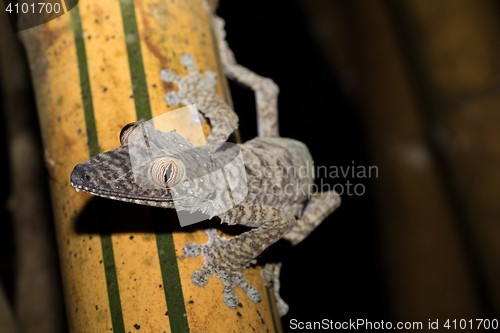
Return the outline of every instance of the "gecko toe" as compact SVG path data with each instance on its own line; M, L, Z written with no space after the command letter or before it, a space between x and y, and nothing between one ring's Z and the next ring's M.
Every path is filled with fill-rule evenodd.
M204 72L205 76L205 83L212 88L216 86L217 82L217 75L215 72L209 71L208 70Z
M160 77L162 81L167 82L172 82L177 83L179 80L179 78L176 73L169 69L164 69L160 71Z
M191 258L194 258L200 254L200 247L198 244L194 243L189 243L185 245L182 250L184 255Z
M210 274L210 273L202 268L202 269L196 271L192 274L191 279L194 285L201 287L205 286L208 282Z
M226 305L230 308L232 309L236 309L239 302L238 303L238 298L236 294L233 292L228 292L224 294L223 300Z
M257 303L261 300L261 296L259 291L254 287L252 286L250 286L247 291L246 290L247 295L252 302Z
M193 64L194 62L193 58L191 54L184 54L183 56L182 54L181 61L182 63L187 66L188 65Z
M180 102L176 92L172 91L167 93L166 93L164 97L165 102L170 106L175 106L179 105Z
M278 313L280 316L281 317L285 316L288 312L289 311L289 307L288 304L283 301L281 298L276 301L278 310Z

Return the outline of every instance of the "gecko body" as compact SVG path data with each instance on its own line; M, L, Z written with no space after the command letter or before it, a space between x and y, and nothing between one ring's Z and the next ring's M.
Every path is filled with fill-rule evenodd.
M297 189L309 186L314 180L312 169L300 176L295 171L312 165L312 159L305 144L295 140L284 138L256 138L239 146L244 162L246 178L236 174L230 175L233 180L245 180L247 184L235 184L235 189L249 184L248 194L241 203L218 215L222 223L244 225L256 229L230 239L222 239L212 231L208 232L210 239L209 243L202 245L188 243L182 251L190 258L202 253L206 260L205 265L191 277L196 285L203 286L211 275L219 276L224 286L224 301L230 308L236 308L238 301L234 291L234 286L241 286L255 303L260 300L260 294L246 282L243 271L262 251L291 231L296 224L296 216L300 217L308 198L306 193ZM230 198L220 198L228 193L223 182L218 182L214 175L218 165L223 165L235 155L226 151L216 152L212 156L217 163L213 165L210 154L193 145L175 132L160 132L147 122L138 121L122 141L122 145L114 150L99 154L76 166L71 175L71 185L80 190L106 198L139 204L191 212L201 212L211 218L215 211L221 211L220 202L228 202ZM154 176L154 166L163 161L171 161L172 169L177 168L180 180L175 184L161 183L168 171L167 166L159 178ZM134 158L140 161L139 165L132 167L129 140L134 137L145 137L147 141L142 150L134 149ZM227 268L215 267L216 257L225 261Z
M224 291L223 300L228 307L237 309L238 299L233 289L239 285L253 302L260 302L260 292L246 281L244 271L262 252L281 238L285 238L294 245L300 242L334 210L340 205L340 197L333 191L311 195L304 190L314 183L313 162L307 146L296 140L278 137L277 118L277 95L279 90L272 80L260 76L237 64L224 39L223 20L215 16L214 23L225 72L231 78L256 90L257 112L260 137L236 146L237 153L241 152L245 168L229 175L234 181L233 188L248 187L248 192L240 203L229 205L235 202L227 190L227 184L213 177L235 156L234 149L224 149L224 142L237 125L237 115L215 92L215 73L205 72L205 78L199 74L192 55L183 55L181 60L188 70L188 76L182 76L169 69L162 70L160 76L164 81L176 83L178 91L167 92L164 100L170 105L195 103L204 115L210 119L213 130L202 148L195 147L176 132L162 132L154 129L152 125L142 120L122 130L120 147L97 155L76 166L71 176L71 185L77 189L108 198L139 204L205 214L209 218L217 216L222 223L244 225L252 229L229 239L218 236L214 228L206 230L209 240L204 244L189 243L182 248L186 257L204 256L205 261L203 267L192 274L191 279L194 284L201 287L207 284L209 276L215 276L221 280ZM267 285L274 284L280 315L285 315L288 306L279 296L279 264L271 264L264 267L262 275Z

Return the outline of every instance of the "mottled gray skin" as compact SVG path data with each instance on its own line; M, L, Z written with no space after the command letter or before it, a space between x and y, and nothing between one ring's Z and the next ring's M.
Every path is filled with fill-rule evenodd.
M312 159L305 145L295 140L282 138L255 138L240 146L249 186L249 193L241 203L219 216L222 223L246 225L255 229L228 240L219 238L214 231L207 231L211 240L206 245L187 244L182 251L190 258L202 253L205 258L205 265L192 276L193 283L199 286L206 285L211 274L220 278L224 287L224 301L230 308L236 308L238 300L234 292L235 286L241 286L253 302L260 301L260 293L246 281L243 271L265 249L281 238L295 226L296 222L295 216L301 216L307 197L305 193L298 193L292 196L285 193L276 194L287 186L293 189L307 186L313 182L312 168L303 178L292 172L294 168L312 166ZM222 191L220 187L225 185L213 181L207 176L214 172L216 168L207 152L193 145L175 132L162 132L155 130L148 122L140 121L132 129L128 138L119 148L99 154L76 166L71 175L71 185L92 194L116 200L157 207L170 208L192 212L198 211L211 216L220 208L215 206L220 200L219 195L228 191ZM183 162L186 170L184 180L172 187L162 187L151 180L150 173L152 163L163 156L173 157ZM143 151L128 142L135 137L144 137L145 142ZM227 157L224 152L217 152L212 156L216 163L225 164ZM278 166L291 172L280 177L273 168ZM140 164L132 166L130 152L133 148L133 156L139 156ZM233 179L246 179L237 175L231 175ZM219 267L221 260L225 262L225 267ZM198 180L205 175L203 183Z
M218 185L207 176L202 183L199 179L214 172L218 166L212 165L213 160L222 165L226 163L224 153L215 153L212 158L203 150L193 145L175 132L159 132L146 122L140 121L135 125L129 138L137 131L147 133L148 149L133 151L134 156L138 156L142 163L132 168L129 151L129 140L125 141L121 146L108 152L99 154L76 166L71 175L71 185L92 194L117 200L151 206L170 208L192 212L198 211L211 216L216 200ZM295 216L301 216L307 197L305 193L297 192L292 197L280 189L287 187L294 189L306 187L314 181L311 167L313 162L306 146L299 141L283 138L255 138L240 146L246 170L246 178L233 175L232 179L247 180L249 193L240 206L253 205L269 206L290 213ZM183 162L186 169L185 179L175 186L168 188L162 187L152 181L148 173L153 162L164 156L173 157ZM252 227L257 227L263 222L258 218L250 218L244 222L237 219L239 207L220 215L222 222L230 224L242 224ZM308 167L310 172L304 177L284 174L283 177L273 177L279 175L273 168L277 166L286 170L294 170L298 167ZM176 199L174 207L172 193Z
M333 191L307 196L308 188L314 181L312 158L306 146L298 141L278 137L277 106L278 87L272 80L261 77L236 63L233 55L224 39L225 33L222 19L214 17L214 26L226 75L256 91L259 138L253 139L240 146L246 173L247 184L238 184L236 188L247 185L250 192L241 203L226 211L217 215L223 223L243 225L254 228L230 239L220 238L214 229L205 230L210 240L205 244L188 243L184 246L183 253L188 257L204 256L205 261L203 267L192 274L192 283L201 287L207 284L209 276L216 276L221 280L224 290L224 303L235 310L239 301L233 289L239 285L253 302L260 302L260 292L246 281L244 270L268 247L283 237L295 245L301 241L340 205L340 197ZM98 155L76 166L71 176L71 184L77 189L107 198L156 207L171 208L192 212L199 211L211 216L221 211L217 205L221 200L225 202L231 198L221 198L225 184L205 178L204 183L197 180L225 164L230 157L224 152L216 151L237 126L238 119L235 113L215 92L215 73L205 72L205 77L198 74L192 55L183 55L182 60L188 71L188 76L181 76L169 69L162 70L161 77L164 81L176 83L178 90L167 93L165 99L169 105L194 104L211 120L212 132L207 140L207 145L200 149L195 147L174 132L164 133L154 130L149 124L142 121L138 122L119 148ZM162 187L151 181L151 164L163 156L174 157L182 161L186 169L185 179L173 187ZM267 286L274 285L280 315L286 314L288 307L279 295L279 264L268 264L263 270L262 275ZM149 149L139 152L140 162L132 168L129 151L132 146L128 141L138 131L147 132ZM242 182L245 177L231 176ZM210 164L210 152L214 161L215 165Z
M219 185L209 177L203 177L204 181L200 182L200 178L213 172L215 167L207 153L190 143L176 132L159 132L146 122L140 120L134 127L129 137L120 147L105 153L98 154L85 162L76 166L71 175L71 185L90 193L112 199L145 205L189 211L199 211L211 216L217 202L216 195L225 192L218 190ZM175 186L170 188L162 187L150 179L150 168L152 163L163 156L173 157L183 162L185 169L185 179ZM145 133L147 149L139 149L134 144L133 156L142 163L134 165L132 169L129 140L134 137L134 133ZM172 194L176 198L174 207Z

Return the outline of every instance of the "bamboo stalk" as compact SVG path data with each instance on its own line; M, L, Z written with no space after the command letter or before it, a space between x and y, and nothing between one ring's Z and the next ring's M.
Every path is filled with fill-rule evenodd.
M3 286L0 285L0 324L4 333L16 333L20 332L18 323L15 317L11 307L7 298L5 294Z
M498 130L500 98L500 48L497 42L500 37L498 5L495 1L483 0L472 2L461 0L457 1L409 1L400 3L402 11L407 14L408 28L416 38L408 40L414 52L412 59L416 69L428 112L429 132L436 150L442 154L446 174L464 223L464 229L470 241L470 248L478 273L487 305L491 307L489 315L498 317L500 313L500 228L500 209L498 203L500 183L500 134Z
M439 167L428 144L421 100L396 32L400 30L392 18L386 1L331 2L318 0L304 2L316 25L323 28L320 32L325 50L341 78L344 88L354 101L360 101L361 115L365 125L368 146L372 160L380 171L380 177L374 181L383 242L390 307L394 320L409 321L422 321L426 326L429 320L439 319L441 323L450 318L480 318L483 313L477 286L457 224L457 218L439 171Z
M204 1L198 0L173 2L156 0L102 2L91 0L81 2L70 13L36 28L21 33L30 60L45 150L51 165L51 189L64 282L67 312L71 331L128 332L136 330L158 332L202 331L206 332L256 330L281 331L273 298L269 297L260 275L260 267L249 268L245 273L249 282L261 292L262 302L253 304L240 289L235 289L242 306L233 311L222 302L222 285L214 278L202 289L191 283L191 274L202 266L203 258L187 259L182 256L182 247L189 242L205 243L207 236L200 229L188 230L173 227L168 211L110 201L75 192L69 183L69 176L74 166L96 153L113 149L119 145L118 133L124 125L141 118L149 119L175 109L166 105L163 95L175 87L160 81L160 69L169 68L184 76L185 70L179 59L184 52L192 54L200 71L209 70L217 73L217 92L230 100Z
M60 276L52 222L49 207L49 202L46 197L48 191L43 164L43 155L36 129L37 123L36 115L31 98L32 92L29 86L28 70L22 50L22 46L9 26L6 15L2 12L0 16L0 84L6 124L6 135L9 149L10 177L5 181L10 181L11 192L8 201L8 208L11 214L15 244L15 268L14 313L21 332L56 333L64 331L64 314Z

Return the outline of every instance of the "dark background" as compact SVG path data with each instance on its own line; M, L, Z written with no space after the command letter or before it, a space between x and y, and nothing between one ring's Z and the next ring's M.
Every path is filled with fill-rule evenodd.
M226 20L227 41L235 55L237 62L259 74L273 79L280 87L279 104L279 121L280 135L302 141L309 147L316 166L337 167L359 166L369 166L362 123L355 105L347 100L340 88L338 82L313 34L313 28L300 3L296 1L256 1L222 1L217 14ZM379 179L323 178L323 183L333 187L337 182L345 186L347 180L354 184L362 183L367 192L361 196L342 194L342 205L298 246L290 249L279 243L284 251L281 279L281 296L290 306L290 311L283 319L284 329L291 318L303 321L319 321L325 318L340 321L360 318L375 321L388 318L383 271L383 261L379 244L377 220L373 205L372 182L383 182L384 172L379 170ZM240 118L240 131L243 142L257 136L254 94L230 81L230 88L235 110Z

